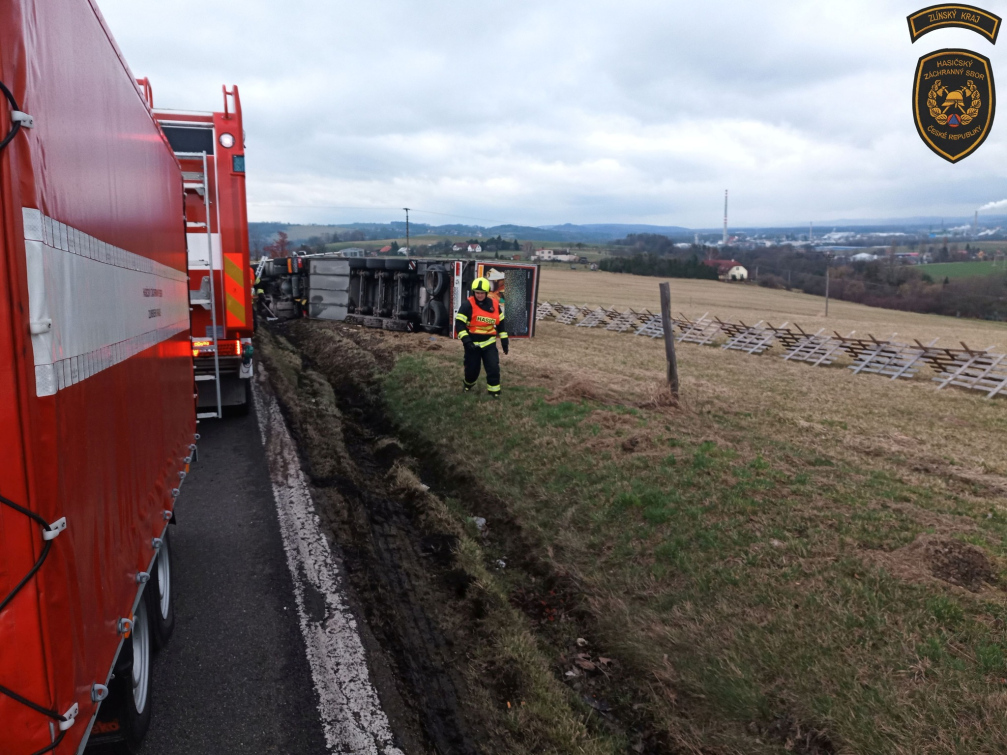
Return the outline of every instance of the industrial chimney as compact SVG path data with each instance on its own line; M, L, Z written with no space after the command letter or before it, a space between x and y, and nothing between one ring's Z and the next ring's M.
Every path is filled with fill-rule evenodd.
M728 241L728 206L729 190L725 190L724 215L723 238L723 245L727 247Z

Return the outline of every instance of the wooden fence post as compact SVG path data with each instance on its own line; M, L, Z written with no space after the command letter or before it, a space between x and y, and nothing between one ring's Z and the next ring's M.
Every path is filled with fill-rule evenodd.
M662 313L662 323L668 364L667 375L669 386L673 397L677 404L679 397L679 379L673 327L671 317L671 300L669 283L660 283L660 290Z

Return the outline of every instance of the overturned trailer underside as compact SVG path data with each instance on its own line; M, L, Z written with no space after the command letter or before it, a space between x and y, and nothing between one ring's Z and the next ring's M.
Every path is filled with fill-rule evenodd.
M510 262L405 258L341 258L329 255L321 255L269 260L260 271L260 300L266 315L280 319L290 319L303 316L319 319L350 322L370 327L396 331L421 331L453 337L454 314L468 295L470 284L477 277L488 277L493 287L492 295L505 307L510 335L518 338L534 336L539 266Z

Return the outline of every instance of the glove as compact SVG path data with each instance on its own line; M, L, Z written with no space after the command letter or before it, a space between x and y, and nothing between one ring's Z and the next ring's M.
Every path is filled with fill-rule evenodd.
M507 355L509 352L509 338L501 339L501 346L504 354Z
M465 335L461 340L464 347L467 352L475 347L473 341L470 335Z

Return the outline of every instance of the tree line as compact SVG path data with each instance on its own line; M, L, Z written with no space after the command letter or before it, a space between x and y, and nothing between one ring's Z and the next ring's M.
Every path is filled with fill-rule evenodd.
M669 278L718 280L718 273L716 268L703 264L697 256L684 260L647 253L628 256L613 256L602 259L599 264L600 269L610 272Z
M878 307L923 313L992 320L1007 321L1007 272L977 277L934 280L925 267L901 264L891 249L885 259L865 262L847 262L831 259L825 252L785 246L760 247L752 249L703 247L694 245L678 247L667 237L655 234L635 234L611 244L612 257L603 259L600 266L602 270L672 278L717 278L716 270L699 262L703 258L733 259L748 269L751 280L764 287L794 290L818 296L825 296L827 268L829 272L829 293L832 298Z

